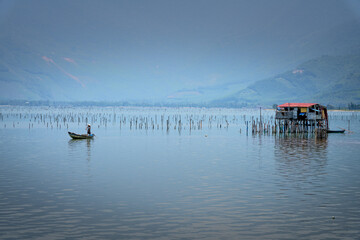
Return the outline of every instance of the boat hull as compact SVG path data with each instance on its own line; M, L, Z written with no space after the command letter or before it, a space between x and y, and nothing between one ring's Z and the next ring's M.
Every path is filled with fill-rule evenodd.
M327 133L343 133L346 131L344 130L327 130Z
M70 132L68 132L69 136L73 139L92 139L94 136L94 134L89 134L91 135L85 134L78 134Z

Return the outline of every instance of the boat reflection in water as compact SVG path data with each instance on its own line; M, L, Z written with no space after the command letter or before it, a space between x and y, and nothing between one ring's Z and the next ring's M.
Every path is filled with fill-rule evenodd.
M69 156L76 159L86 157L86 158L89 162L91 159L91 148L92 142L95 140L91 139L72 139L68 141L69 151ZM84 156L80 156L85 153L86 152L86 155Z

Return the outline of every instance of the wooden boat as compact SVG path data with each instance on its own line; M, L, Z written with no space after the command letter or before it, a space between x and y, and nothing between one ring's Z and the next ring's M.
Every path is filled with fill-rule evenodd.
M332 130L328 129L327 132L328 133L344 133L345 131L345 129L339 130Z
M88 135L89 134L78 134L70 132L68 132L69 136L74 139L90 139L94 137L96 135L92 134Z

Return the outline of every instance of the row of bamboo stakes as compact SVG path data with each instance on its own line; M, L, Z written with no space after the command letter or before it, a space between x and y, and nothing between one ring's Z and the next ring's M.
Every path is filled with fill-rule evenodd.
M225 110L217 109L185 109L186 114L183 109L158 109L154 113L152 108L146 109L140 108L131 110L120 108L107 109L95 108L57 108L46 109L37 108L33 109L23 108L10 108L0 109L0 121L3 122L3 128L14 127L23 127L26 122L28 129L41 125L47 128L56 129L72 128L77 125L80 126L85 126L89 123L93 128L112 127L127 128L131 130L165 130L168 132L171 130L202 130L205 128L229 129L229 127L234 127L238 129L240 133L244 132L247 134L282 134L310 133L323 134L324 131L312 122L303 122L299 123L286 121L275 120L275 110L264 111L258 115L258 110L247 110L237 109L229 110L230 114ZM335 120L339 120L348 122L348 130L350 130L350 121L357 121L359 116L359 112L336 112L333 114L329 114L329 121Z

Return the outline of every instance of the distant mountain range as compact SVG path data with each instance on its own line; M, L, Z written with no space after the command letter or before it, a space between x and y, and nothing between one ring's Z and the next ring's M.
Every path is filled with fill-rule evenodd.
M2 38L0 46L0 100L11 100L22 99L29 100L76 101L85 99L89 96L96 96L99 91L104 91L104 84L97 82L91 82L91 76L95 64L81 54L77 55L76 61L68 55L76 55L63 46L54 46L54 42L50 41L42 46L40 42L33 42L23 41L16 39L10 39ZM89 68L85 71L83 67L85 64Z
M290 70L266 79L255 82L246 87L236 83L206 88L207 87L191 90L179 90L160 103L181 104L201 104L209 106L231 106L235 107L261 105L269 106L286 102L317 102L327 105L345 105L351 102L360 103L360 54L341 56L324 56L307 61ZM17 58L13 56L8 56L11 61L5 62L0 60L0 101L21 99L25 100L58 101L109 101L109 99L101 99L87 98L87 94L97 96L96 90L103 93L114 91L106 86L101 86L95 81L91 87L87 87L76 77L68 72L68 68L73 72L80 72L75 61L71 59L48 57L39 55L37 60L28 61L24 60L32 52L25 52L21 54L22 58ZM206 94L216 100L208 101L203 101L202 94ZM0 55L4 56L4 53L0 47ZM232 94L238 87L243 88ZM136 105L141 102L135 101ZM227 97L220 97L227 94Z
M18 33L14 34L9 30L0 32L0 100L61 101L103 101L156 104L189 105L193 104L211 106L250 106L260 104L269 105L293 101L306 101L337 105L352 102L359 103L360 35L360 25L356 20L329 28L308 32L301 37L288 39L285 35L282 42L275 40L264 45L262 41L262 34L267 28L255 30L256 41L241 35L223 37L215 44L214 40L204 41L207 50L205 55L182 55L180 50L170 54L167 49L158 48L153 51L141 49L136 57L132 57L133 50L110 45L105 41L95 41L84 44L77 38L61 40L61 32L56 38L49 35L32 37L30 32L25 37ZM275 36L280 39L279 35L268 31L266 36ZM156 65L155 55L165 67ZM134 48L141 46L141 42L134 45L128 44ZM127 57L122 56L129 50ZM191 84L192 79L197 83Z
M339 105L345 105L351 102L360 103L360 55L350 55L346 56L324 56L308 61L289 71L264 80L258 81L244 89L228 97L213 101L214 105L233 106L264 104L266 105L279 104L287 102L316 102L324 104Z

